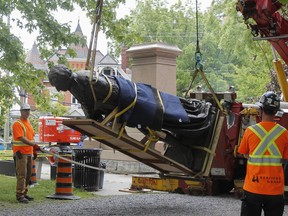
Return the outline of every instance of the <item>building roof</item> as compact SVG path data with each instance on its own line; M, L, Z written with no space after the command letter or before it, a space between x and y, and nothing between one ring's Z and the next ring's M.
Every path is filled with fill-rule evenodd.
M87 45L77 44L72 44L68 47L75 50L76 54L75 58L82 58L86 59L88 54L88 49ZM79 23L79 20L75 31L74 34L82 38L84 38L85 37L82 31L81 27Z
M28 53L25 60L26 63L31 63L35 68L39 70L43 70L47 71L48 70L48 66L47 63L46 63L41 59L40 54L40 53L35 42L34 43L31 50Z
M48 65L41 59L39 50L38 49L36 43L34 43L32 48L29 52L26 57L26 62L29 63L33 64L33 66L37 69L44 70L48 71ZM95 66L101 65L102 66L110 65L112 66L116 65L120 65L119 64L110 54L106 54L105 56L100 52L102 51L96 50ZM83 59L86 61L88 53L88 46L86 45L82 46L81 44L71 44L68 48L74 49L76 53L76 56L72 58L68 56L67 57L69 62L69 59L79 59L77 60ZM79 36L84 38L85 37L82 31L79 21L78 22L78 23L74 33ZM55 54L48 60L55 63L59 60L58 56ZM61 49L57 51L57 54L64 55L67 51L67 49Z
M98 65L100 61L104 58L104 55L100 52L102 51L97 50L96 52L95 65L96 67Z
M82 29L80 25L80 24L78 19L78 23L75 31L75 34L79 34L78 35L83 37L84 36L83 33Z
M112 58L110 54L106 54L99 62L98 65L119 65L119 64L113 57Z
M81 118L85 118L85 115L83 111L80 107L76 106L71 106L68 112L64 115L62 116L66 117Z

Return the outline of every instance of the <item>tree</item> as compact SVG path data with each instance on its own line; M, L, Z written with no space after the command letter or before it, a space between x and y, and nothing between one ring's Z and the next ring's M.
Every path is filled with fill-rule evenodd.
M48 111L53 113L58 111L49 103L50 99L48 94L43 94L43 86L41 82L46 75L43 71L37 70L30 64L25 63L25 51L22 43L19 38L12 34L9 24L4 20L9 19L19 27L31 33L36 30L40 33L37 38L37 45L40 49L43 59L48 61L50 56L63 47L67 47L72 43L79 43L86 44L86 41L73 34L68 23L61 24L53 18L53 13L60 9L73 12L75 5L79 5L91 20L94 20L96 4L96 0L77 0L73 1L67 0L60 1L56 0L34 0L30 1L24 0L9 0L0 2L0 12L1 16L0 23L0 27L1 31L0 36L0 82L5 88L0 88L0 106L1 110L0 121L0 127L3 126L6 114L11 107L13 103L17 102L17 97L15 97L14 92L17 88L32 94L37 105L38 111ZM115 17L117 5L126 1L124 0L105 0L103 6L103 18L101 28L105 30L112 29L114 24L110 22ZM18 11L22 17L14 17L14 11ZM73 56L73 50L70 50L68 55Z
M198 12L198 16L200 50L202 54L201 62L204 67L204 71L211 85L215 91L227 91L230 85L236 86L236 91L241 91L238 99L244 102L251 96L262 91L266 83L270 82L269 75L272 64L267 64L272 57L269 51L270 48L268 42L254 42L250 33L243 21L242 15L237 14L234 1L225 0L213 1L209 10L204 12ZM124 18L130 25L122 33L122 37L114 37L114 45L117 54L117 48L124 44L129 48L132 45L147 42L154 42L161 41L170 44L177 45L183 52L177 59L177 95L182 96L189 86L191 77L195 70L195 61L196 41L197 37L196 30L196 18L195 1L183 1L179 0L177 4L169 5L165 0L147 0L145 1L138 1L136 9L132 11L130 15ZM204 90L209 90L199 75L195 80L192 87L194 89L201 84ZM243 78L250 80L254 80L254 87L260 86L255 92L249 85L245 86L247 82L243 82ZM254 79L257 77L262 79Z
M74 35L67 23L62 24L53 18L53 14L59 9L73 11L75 5L79 5L90 19L94 21L96 0L77 0L73 1L67 0L58 1L54 0L45 1L45 0L16 1L8 0L0 2L0 10L1 14L0 25L1 30L0 37L0 82L6 87L0 89L0 105L1 109L0 126L3 125L5 114L16 100L13 93L16 89L21 89L32 94L40 111L56 113L58 109L54 109L49 102L48 94L43 94L43 86L40 81L47 75L42 71L37 70L24 61L25 55L22 42L10 32L10 26L3 20L10 16L10 20L29 32L38 31L37 44L45 60L49 62L49 57L61 48L67 47L72 43L86 43L86 41ZM209 10L204 12L199 12L199 35L202 58L201 62L204 66L204 71L215 91L224 91L230 85L234 85L239 96L239 100L243 101L261 91L270 80L270 72L272 59L269 44L265 42L254 42L242 19L242 16L237 15L234 2L227 0L214 0ZM129 48L132 44L160 41L176 45L184 51L177 61L177 84L178 94L182 95L188 88L191 76L195 69L196 33L196 13L194 0L179 1L172 5L165 0L150 0L142 1L138 0L136 9L132 11L130 15L120 19L116 19L116 9L118 5L125 2L125 0L104 0L101 28L113 42L111 48L116 56L123 45ZM199 75L195 81L196 86L203 83ZM21 17L13 17L13 11L20 11ZM73 50L69 50L69 55L73 57Z
M257 42L253 41L251 33L247 28L243 20L243 16L237 13L235 6L235 2L227 0L214 0L209 10L202 12L198 12L200 49L202 54L201 62L204 67L204 71L211 85L215 91L227 91L230 85L235 86L238 96L238 101L247 102L248 98L260 96L271 81L272 56L269 42L263 41ZM129 48L132 45L147 42L156 42L161 41L170 44L177 45L183 52L177 59L177 92L180 97L186 92L195 69L196 33L196 12L194 0L179 1L175 4L171 5L166 0L147 0L145 1L137 1L137 5L130 15L116 21L115 26L107 31L113 42L113 47L116 54L120 52L120 47L124 45ZM202 85L204 90L208 90L199 76L196 79L192 88Z
M163 42L177 46L184 51L178 58L177 63L177 83L177 87L178 95L181 95L188 87L190 80L191 73L194 68L195 62L194 56L196 41L195 5L195 1L183 1L179 0L178 3L172 5L167 3L169 1L161 0L148 0L144 1L137 1L136 9L131 11L131 15L125 17L126 23L130 23L129 27L125 28L123 27L120 29L126 29L122 33L122 37L113 37L113 45L116 53L119 53L119 49L123 44L128 48L133 45L148 42Z

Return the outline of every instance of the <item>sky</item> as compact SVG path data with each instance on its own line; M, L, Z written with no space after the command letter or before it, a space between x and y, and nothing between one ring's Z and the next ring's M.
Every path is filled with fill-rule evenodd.
M68 12L60 11L54 14L55 19L62 23L70 23L71 29L73 31L75 30L78 23L78 20L82 29L83 33L87 38L87 43L89 44L92 27L89 21L84 12L82 12L78 6L74 12ZM26 50L30 50L37 36L37 32L30 34L28 32L18 29L13 23L11 20L12 30L13 34L20 38L23 43ZM126 0L126 4L119 7L117 11L117 16L122 17L129 14L130 10L135 8L136 4L136 0ZM102 32L99 32L98 39L97 50L100 50L104 55L107 54L107 44L108 42L105 36ZM201 10L204 10L211 5L212 0L198 0L199 4L201 1ZM178 0L170 0L169 3L173 4L178 2ZM15 14L16 16L20 16L18 12L14 12L11 17Z

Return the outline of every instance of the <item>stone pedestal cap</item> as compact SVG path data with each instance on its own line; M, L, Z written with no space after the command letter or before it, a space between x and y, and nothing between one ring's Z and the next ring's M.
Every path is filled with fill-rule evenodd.
M172 45L165 44L165 43L158 42L156 43L149 43L137 45L133 46L127 50L127 55L130 57L134 58L138 58L158 56L171 58L175 58L179 55L180 55L182 51L176 46Z

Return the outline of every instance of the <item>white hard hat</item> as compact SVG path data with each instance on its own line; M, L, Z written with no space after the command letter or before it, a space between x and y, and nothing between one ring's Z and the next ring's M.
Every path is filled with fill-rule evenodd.
M25 103L21 105L20 111L25 110L30 110L31 109L29 104Z

